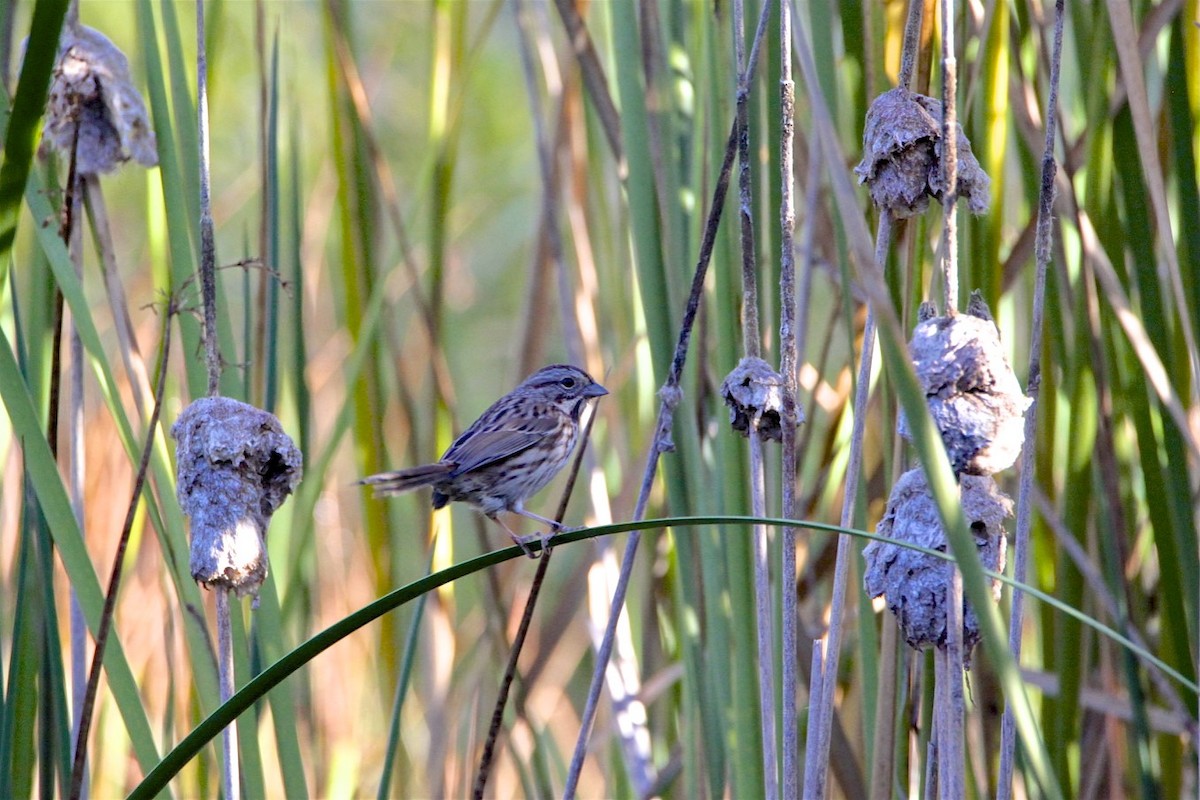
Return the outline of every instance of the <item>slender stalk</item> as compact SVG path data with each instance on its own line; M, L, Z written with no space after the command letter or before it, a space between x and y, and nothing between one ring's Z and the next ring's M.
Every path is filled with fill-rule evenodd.
M766 525L756 524L753 531L755 596L759 694L762 736L762 754L764 770L764 791L767 798L779 798L779 783L775 718L776 714L774 668L774 630L769 571L769 540ZM750 455L750 479L752 514L766 514L764 465L762 448L763 440L756 419L751 427L749 439Z
M231 590L219 585L215 587L218 636L218 663L220 687L220 700L223 705L233 696L234 686L230 600ZM237 800L240 796L240 768L238 756L238 735L236 722L232 722L223 729L223 767L222 784L224 796L230 800Z
M1028 570L1029 542L1032 519L1036 424L1041 380L1041 356L1047 271L1052 251L1053 206L1056 169L1054 154L1063 33L1064 0L1056 0L1049 92L1045 117L1045 133L1035 246L1035 280L1029 350L1029 362L1026 393L1030 400L1024 422L1024 441L1021 452L1014 554L1014 578L1024 583ZM1016 744L1016 723L1011 705L1007 705L1002 719L1000 761L997 789L997 800L1008 800L1011 796ZM1009 646L1015 661L1019 664L1022 649L1024 594L1014 590L1010 617Z
M964 760L963 756L964 706L962 687L964 678L963 645L963 592L962 575L954 564L946 599L947 645L936 654L942 667L938 674L940 703L939 708L939 796L945 800L956 800L964 796ZM959 291L958 272L957 200L958 196L957 133L957 68L954 31L955 13L954 0L941 0L943 107L942 131L943 211L942 253L944 300L944 313L948 316L956 315Z
M737 139L739 163L739 209L742 276L742 338L744 358L759 358L761 353L758 307L758 295L753 208L749 110L750 84L745 56L744 0L734 0L733 13L734 57L739 70L736 92ZM768 558L768 534L765 526L755 525L753 531L757 658L765 797L778 798L779 786L775 722L774 677L774 638ZM757 418L752 421L748 437L751 505L754 515L765 513L766 507L762 441ZM771 6L769 1L763 5L764 12Z
M873 738L869 800L884 800L891 797L895 767L896 731L895 718L897 710L898 683L900 672L899 668L898 626L889 615L884 615L880 640L880 665L875 719L876 723Z
M81 533L85 533L84 520L85 463L83 382L84 378L83 349L78 326L72 314L69 344L70 365L69 372L69 401L68 424L69 477L68 486L72 510ZM79 774L79 794L72 800L86 800L88 791L82 777L87 768L87 731L82 719L91 709L86 709L88 684L86 662L87 626L77 594L72 586L70 598L71 680L74 701L73 718L76 762ZM80 218L82 182L72 164L68 201L71 205L71 227L68 234L70 254L77 276L82 276L83 247L82 227Z
M822 798L826 797L827 764L837 682L836 677L840 654L846 590L851 552L851 537L841 533L838 538L830 612L830 626L824 641L824 669L819 686L815 675L810 678L811 709L804 794L805 798ZM869 304L863 335L863 344L853 409L854 415L840 524L848 528L852 521L860 477L866 414L875 338L875 316L873 307ZM885 266L891 239L892 223L891 213L885 209L881 214L876 242L875 261L881 274Z
M958 194L957 185L957 120L956 99L957 91L956 58L954 52L954 0L942 0L942 31L943 114L942 127L943 208L942 255L944 299L944 313L950 317L957 312L958 292L957 226L956 211Z
M114 328L120 345L120 355L131 384L131 392L139 421L145 418L146 405L152 402L150 382L135 333L117 263L108 211L99 177L95 175L82 175L81 179L83 196L109 302L113 315Z
M200 230L201 253L199 266L204 318L204 340L208 395L218 395L222 365L217 324L215 247L210 189L206 46L204 16L204 0L196 0L197 51L197 102L199 146ZM216 609L218 636L218 672L221 702L225 704L232 695L234 686L230 589L219 585L216 589ZM226 800L237 800L240 796L240 769L238 753L236 724L230 724L223 730L223 787Z
M780 54L781 134L780 157L781 205L780 213L781 265L780 336L781 358L780 371L784 379L782 421L782 516L789 518L796 516L796 428L798 424L798 364L794 243L793 236L795 223L793 162L794 130L794 83L792 79L790 6L785 1L780 8ZM796 529L786 526L782 532L782 548L780 584L782 616L782 753L781 796L787 800L799 797L799 738L796 708L799 680L798 648L799 622L797 596Z
M662 454L673 449L671 433L675 409L683 397L679 385L700 303L727 192L737 143L738 126L735 119L728 138L721 170L714 189L697 262L668 377L659 394L661 402L632 520L644 519L659 460ZM606 668L610 658L641 534L640 530L630 531L612 599L609 617L596 657L596 662L580 724L580 730L568 770L563 796L569 798L575 796ZM765 28L769 7L763 7L744 77L748 80L752 78Z
M938 772L939 797L945 800L959 800L965 796L963 739L964 699L963 692L963 594L961 573L956 567L951 574L951 584L947 592L946 614L947 642L945 648L938 650L935 657L941 668L938 673L938 688L940 699L938 711L941 721L938 728L940 758Z
M910 89L915 70L917 57L919 53L921 32L923 19L924 0L910 0L906 19L901 57L901 63L898 78L898 85Z
M811 713L804 797L823 798L826 792L827 766L841 637L850 551L850 539L842 534L838 542L831 602L830 627L825 643L827 671L819 682L814 674L810 680ZM841 518L842 526L850 526L860 478L864 430L875 337L875 308L868 302L867 318L864 326L862 352L853 411L854 415ZM915 71L923 12L923 0L911 0L906 21L898 85L908 86ZM880 276L885 273L893 226L892 214L886 208L880 215L874 253L874 262ZM814 136L814 149L819 144L818 131Z
M743 0L734 0L734 42L735 60L740 71L736 88L736 109L738 134L739 178L739 209L742 267L742 334L745 357L756 357L760 356L757 277L754 236L751 162L750 153L749 105L750 85L747 74L748 68L744 61L744 41ZM769 0L763 6L765 12L770 6Z
M628 168L622 143L620 115L612 98L607 79L594 44L575 2L571 0L555 0L555 6L567 31L572 49L580 68L583 81L601 122L601 125L617 165L617 175L622 181L627 177Z
M200 230L200 280L203 304L205 360L208 378L207 390L210 397L218 394L222 363L217 325L214 229L211 205L209 159L209 124L207 90L207 71L204 17L204 0L197 0L197 100L199 147Z
M533 613L541 590L543 586L552 554L552 548L546 546L540 557L518 629L511 645L509 658L498 693L473 788L473 797L479 800L483 798L497 741L502 724L504 711L514 678L517 672L518 661L533 620ZM554 519L560 523L564 518L569 500L583 461L596 415L594 408L589 416L565 486Z
M171 343L171 327L174 308L168 307L164 320L160 361L151 415L148 422L134 486L118 542L97 633L95 646L85 691L81 696L79 720L75 736L75 748L69 796L72 800L86 798L84 779L86 768L86 744L94 711L105 650L115 615L116 600L121 581L126 554L148 469L165 392L165 382Z

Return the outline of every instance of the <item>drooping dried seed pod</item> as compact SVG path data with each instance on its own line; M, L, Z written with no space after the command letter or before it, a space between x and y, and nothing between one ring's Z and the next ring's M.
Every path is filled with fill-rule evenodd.
M977 292L972 295L967 314L923 319L916 327L910 345L910 352L917 376L925 392L932 417L940 432L951 463L956 473L991 474L1012 466L1019 454L1024 438L1024 413L1030 404L1005 356L997 328L983 300ZM912 438L906 416L900 413L897 430L907 438Z
M81 174L107 173L131 158L145 166L157 165L156 140L141 96L132 81L126 57L108 38L95 29L79 25L64 28L49 95L44 136L39 152L44 158L50 146L67 155L75 148L77 171Z
M723 381L721 394L730 412L730 421L733 428L744 436L749 436L753 422L757 420L757 428L763 439L782 441L782 421L784 378L762 358L748 357L742 359ZM803 410L796 406L797 424L804 421Z
M884 596L910 646L919 649L947 644L946 613L947 593L954 567L952 563L911 549L873 540L863 550L866 567L864 585L869 597ZM877 534L943 552L948 552L948 541L922 469L916 468L903 474L892 490L885 512L876 529ZM1002 521L1012 515L1012 501L1001 492L991 477L963 475L960 479L963 512L971 527L982 566L998 573L1004 569L1007 545ZM980 638L978 619L964 598L964 651L967 655ZM999 581L993 581L993 598L999 599Z
M224 586L241 596L256 594L268 571L265 535L271 516L298 484L302 471L302 456L275 416L252 406L226 397L210 397L196 400L186 407L170 431L177 442L177 496L191 527L190 565L192 577L208 586Z
M861 183L866 183L876 206L890 210L898 218L910 217L924 212L928 207L930 197L942 200L944 190L942 174L942 105L939 100L898 87L877 96L868 111L864 127L862 160L854 169ZM969 141L960 124L957 128L957 166L958 192L973 214L985 213L990 203L990 180L973 155Z

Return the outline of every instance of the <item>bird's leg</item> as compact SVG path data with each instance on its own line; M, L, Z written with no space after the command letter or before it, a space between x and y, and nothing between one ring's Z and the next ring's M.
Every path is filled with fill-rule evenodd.
M536 514L525 509L521 505L516 505L511 510L512 512L533 520L537 521L550 527L553 534L564 530L564 526L559 522Z
M537 554L530 548L529 543L535 539L540 538L536 536L524 537L518 534L514 531L500 518L498 514L487 514L488 518L500 525L509 534L512 539L522 550L529 558L538 558ZM543 550L545 547L545 540L542 538Z
M545 533L540 535L539 537L543 550L549 550L549 541L552 536L558 533L569 529L560 522L542 516L524 509L522 504L516 503L511 510L512 512L547 525L548 529Z

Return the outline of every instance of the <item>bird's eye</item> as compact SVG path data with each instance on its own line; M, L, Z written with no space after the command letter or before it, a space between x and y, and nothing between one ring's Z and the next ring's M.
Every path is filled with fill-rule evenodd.
M560 385L565 388L568 389L574 388L576 384L576 380L572 377L568 376L560 380Z

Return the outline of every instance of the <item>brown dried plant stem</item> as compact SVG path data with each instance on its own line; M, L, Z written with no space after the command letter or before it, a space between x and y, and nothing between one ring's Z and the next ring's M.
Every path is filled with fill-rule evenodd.
M697 262L668 377L659 394L661 402L632 520L644 519L661 455L673 449L671 434L675 409L683 397L679 385L689 346L691 334L703 295L704 285L718 230L737 147L738 125L735 119L727 140L722 166L714 189ZM610 613L596 657L596 663L580 724L580 730L570 764L563 794L566 799L575 796L605 672L612 650L641 534L640 530L630 532L610 607ZM752 79L770 7L765 5L761 14L744 75L747 80ZM566 0L559 0L559 6L569 4Z
M204 0L196 0L197 68L197 102L199 145L200 237L200 280L203 302L205 358L208 396L217 396L223 364L219 347L216 301L216 278L214 228L211 203L209 157L210 156ZM220 702L225 703L232 697L234 684L230 610L232 589L219 585L215 588L218 637L218 670ZM223 730L223 787L226 800L236 800L240 795L240 776L236 724L230 724Z
M760 358L757 272L753 212L749 111L748 107L750 90L749 67L745 60L744 0L733 0L734 57L739 70L736 96L737 138L739 165L739 209L743 296L742 301L742 334L744 358ZM752 529L760 717L765 794L767 798L778 798L779 785L775 723L773 623L768 560L769 543L766 526L755 524ZM766 515L765 472L763 457L763 440L757 414L751 421L748 433L751 507L752 515ZM771 5L769 0L762 5L765 13Z
M131 319L125 294L118 268L107 207L99 177L91 174L81 176L83 196L107 294L113 315L114 327L120 346L120 355L131 384L131 392L139 420L144 419L147 402L152 402L150 382Z
M531 17L538 8L520 0L514 0L522 64L532 111L543 190L539 250L533 270L531 308L538 307L535 299L545 268L551 266L557 290L562 337L571 363L598 364L595 312L584 289L576 300L574 283L567 269L559 209L562 204L562 162L570 157L568 142L572 125L570 96L564 92L563 77L545 27ZM630 640L624 634L616 639L605 674L609 694L614 700L614 714L625 771L636 793L644 796L659 780L650 751L645 708L635 699L640 690L638 661ZM616 582L616 564L607 541L602 544L595 570L589 573L589 593L608 598L609 586ZM574 228L577 264L584 288L591 259L587 230L578 223L578 205L572 202L568 215ZM545 315L532 313L522 349L522 360L529 360L545 324ZM544 113L534 67L539 62L546 93L557 108L555 130L551 133ZM584 465L591 473L595 468L594 459L585 453ZM619 149L614 148L614 157L620 159ZM649 80L648 92L652 91L653 81ZM593 636L593 647L600 644Z
M68 488L72 511L80 530L84 533L84 513L85 453L83 406L84 356L78 325L72 312L69 339L69 389L67 431L69 459ZM71 644L71 679L74 702L73 719L76 744L75 753L81 776L87 767L86 729L82 721L85 711L87 678L86 657L87 625L76 591L72 586L69 602L69 621ZM77 164L73 155L66 201L69 205L70 226L63 233L68 242L69 252L77 277L82 278L83 240L80 216L82 181L76 170ZM80 797L86 797L87 790L81 778Z
M1049 92L1045 117L1045 140L1042 158L1035 245L1035 280L1029 348L1029 360L1026 394L1030 401L1024 421L1024 441L1020 458L1020 473L1016 514L1014 579L1024 583L1028 572L1029 542L1032 519L1036 422L1040 389L1041 355L1047 270L1052 252L1052 237L1054 190L1057 167L1054 157L1063 32L1064 0L1056 0ZM1002 719L1000 761L996 799L1007 800L1011 796L1016 746L1015 720L1011 705L1007 705ZM1014 591L1012 597L1009 638L1009 646L1015 660L1019 665L1022 646L1024 596L1020 591Z
M209 158L209 118L207 92L207 67L203 0L197 0L196 10L197 46L197 102L199 149L200 233L200 280L203 308L205 357L208 380L208 395L218 395L222 364L217 327L214 227L211 202Z
M73 800L79 800L82 796L84 775L86 764L86 745L97 696L103 657L115 614L116 599L120 585L127 548L145 480L163 401L171 339L170 333L174 311L173 304L169 304L165 314L157 378L151 415L148 423L133 490L119 538L97 633L95 646L86 688L81 707L81 714L76 737L69 796Z
M512 643L509 657L495 704L473 789L473 798L483 798L496 745L502 725L504 711L512 684L517 672L519 658L532 623L533 614L548 568L552 553L552 547L546 547L542 552L527 598L521 621ZM586 452L596 415L594 407L583 430L580 445L575 455L554 519L560 523L563 519Z
M780 372L783 378L781 508L783 517L789 519L796 515L796 444L798 377L798 363L794 242L795 213L794 202L794 83L792 79L792 66L790 4L783 2L780 9L780 117L781 133L780 170L781 192L780 224L781 260L780 283L780 339L781 355ZM780 780L783 799L799 797L799 737L796 707L799 681L798 668L799 617L797 597L796 529L790 526L783 528L780 583L782 618L781 676L783 705L781 738L783 758Z
M939 742L938 791L942 800L955 800L964 796L965 785L963 747L964 715L963 589L961 573L955 564L951 574L951 582L947 592L946 611L947 642L944 649L939 648L935 656L938 696L942 701L935 704L937 716L936 733ZM954 31L955 7L953 0L941 0L943 107L942 134L943 157L942 162L944 194L943 203L942 260L945 316L953 316L957 311L958 291L957 226L958 171L957 158L957 68Z
M806 744L804 798L819 798L826 797L827 769L831 726L833 718L846 593L852 544L850 536L839 533L830 611L830 626L823 641L814 642L814 647L825 651L820 673L814 671L810 678L810 725ZM861 468L864 433L875 337L874 310L869 306L863 333L863 346L855 395L852 431L840 523L845 528L852 524ZM885 266L891 239L891 213L885 209L881 214L877 236L875 258L880 270Z
M736 121L728 137L723 165L714 192L699 257L670 372L666 382L659 393L661 402L637 500L632 519L644 519L660 456L672 450L671 430L675 409L683 396L678 384L686 358L691 333L703 294L704 282L725 200L736 147ZM641 532L632 530L628 538L610 608L609 620L596 656L596 664L580 724L580 729L563 793L564 798L574 798L598 701L605 668L611 655L620 613L624 607L624 601Z
M815 643L814 651L824 652L820 671L814 670L810 678L810 721L806 750L804 793L805 798L824 798L826 794L828 757L833 715L851 545L849 536L839 535L831 600L830 627L823 642ZM862 451L875 337L875 310L869 302L864 326L862 350L853 409L854 416L840 523L846 528L851 524L861 471ZM906 22L898 85L907 87L914 75L923 13L923 0L910 0ZM891 211L884 209L880 215L874 251L874 262L879 275L884 274L892 237L893 221Z

